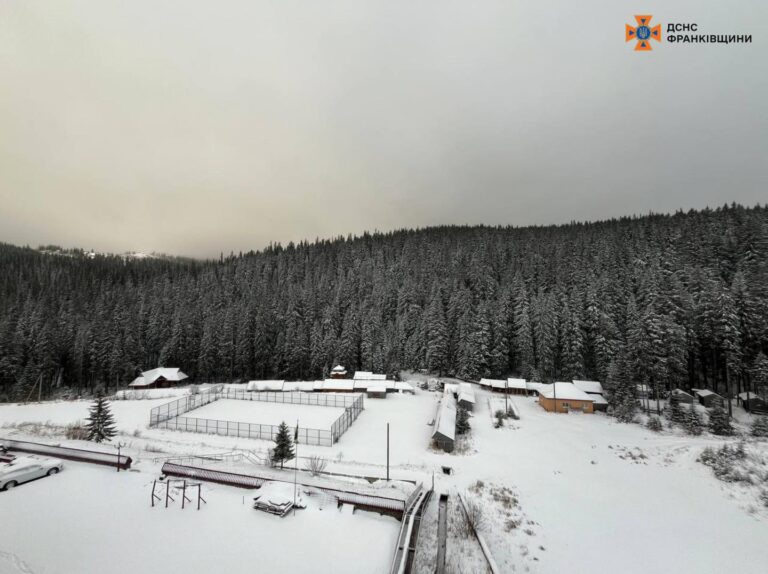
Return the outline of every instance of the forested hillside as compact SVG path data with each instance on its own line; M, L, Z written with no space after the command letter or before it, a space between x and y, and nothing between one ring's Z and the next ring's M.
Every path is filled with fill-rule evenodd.
M198 382L259 378L309 379L322 377L336 362L352 368L392 373L404 367L470 378L515 374L542 381L578 378L644 381L660 386L709 387L724 392L727 380L734 392L768 378L768 266L768 209L731 206L722 209L632 218L595 223L530 228L442 227L271 247L262 251L205 262L158 259L136 260L72 252L57 255L0 244L0 399L23 400L41 382L43 396L56 387L113 389L130 381L140 370L161 366L178 366Z

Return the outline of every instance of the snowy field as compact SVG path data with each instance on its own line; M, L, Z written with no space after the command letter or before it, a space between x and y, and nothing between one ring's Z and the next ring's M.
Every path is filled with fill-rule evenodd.
M625 574L659 572L763 574L768 558L768 511L739 486L718 481L709 468L696 461L704 447L735 442L705 434L698 438L670 432L655 434L636 424L619 424L603 414L554 414L543 411L534 398L514 397L522 418L495 430L487 391L476 388L477 404L469 439L450 455L431 449L430 440L438 393L420 391L415 395L390 395L384 400L365 399L365 408L353 426L333 447L301 446L302 456L316 454L328 459L328 472L384 477L386 470L386 426L390 424L390 474L393 478L435 482L436 492L465 492L481 501L488 517L483 533L501 571L552 574L564 571ZM264 452L272 442L146 428L150 408L165 401L125 401L112 404L126 449L143 473L124 473L99 487L87 481L71 485L85 521L99 506L122 505L121 496L136 504L125 511L137 528L147 528L159 541L165 532L174 542L166 552L180 552L182 535L174 532L176 518L157 519L159 513L149 514L148 493L136 485L106 497L77 494L113 488L112 481L150 481L153 475L150 460L155 457L245 449ZM94 446L54 435L42 438L17 425L20 421L63 424L86 417L88 402L57 402L26 405L0 405L0 436L59 442L87 448ZM227 495L228 489L211 487L214 500L206 513L225 513L242 530L225 535L187 533L195 548L222 544L233 551L244 540L244 520L254 521L256 534L271 517L255 517L236 508L242 494ZM397 523L380 538L365 567L350 571L383 571L389 565L397 529ZM12 552L32 561L39 543L28 542L34 529L6 537L6 525L0 528L0 552ZM357 522L346 523L343 516L327 527L345 541L358 535ZM332 563L318 559L315 572L335 572L354 563L333 554ZM289 555L292 542L289 517L277 526L285 539L271 541ZM135 571L149 571L154 555L143 557L145 569L138 568L142 559L132 545L127 546ZM450 556L467 556L465 572L478 570L477 555L469 548L465 551L450 551ZM72 539L64 553L84 552L93 547L84 536L81 542ZM10 507L6 493L0 493L0 516L19 512L22 506ZM242 402L243 406L272 409L286 407L295 413L296 405ZM329 546L322 517L312 526ZM259 563L245 543L239 552L255 565ZM768 457L768 442L752 443ZM76 519L63 514L56 518L71 526ZM453 475L443 475L441 466L452 466ZM322 413L334 410L326 407L307 407ZM11 494L22 497L30 484ZM172 517L182 514L176 509L163 512ZM367 520L368 515L359 513L350 518ZM101 469L83 469L87 473L103 473ZM289 568L264 571L302 571ZM739 410L738 420L749 418Z
M230 399L220 399L184 414L182 417L251 423L277 426L283 421L291 427L295 426L297 419L301 428L322 429L330 429L332 425L344 412L344 408L254 401Z
M55 476L26 484L0 495L0 574L101 574L224 572L230 574L260 572L333 573L387 572L400 524L396 519L365 512L352 513L348 506L338 510L334 503L303 496L309 507L283 519L251 509L253 491L206 484L203 495L207 503L200 512L191 507L181 510L179 499L169 508L150 506L151 487L154 474L145 472L123 472L66 461L64 471Z

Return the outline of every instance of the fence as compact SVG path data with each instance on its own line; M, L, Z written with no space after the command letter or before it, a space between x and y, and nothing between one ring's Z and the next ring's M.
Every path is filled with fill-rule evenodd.
M344 395L324 393L320 394L297 392L255 392L224 390L220 386L197 394L179 399L152 409L150 415L150 427L163 428L167 429L273 441L278 433L279 427L275 425L185 417L180 415L220 399L248 400L253 401L308 405L328 407L344 407L344 413L327 429L298 428L298 440L300 444L323 446L333 446L357 418L364 408L363 395Z
M132 458L122 455L118 456L117 451L109 453L64 447L30 442L5 439L0 439L0 443L4 445L11 451L16 451L49 456L81 462L86 462L108 466L118 467L122 469L129 469L132 463Z

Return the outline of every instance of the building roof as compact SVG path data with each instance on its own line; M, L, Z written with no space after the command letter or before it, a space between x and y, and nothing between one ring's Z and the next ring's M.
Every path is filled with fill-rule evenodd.
M679 395L683 395L687 397L693 398L691 394L679 388L676 388L671 391L672 394Z
M161 378L162 378L168 381L179 382L189 377L178 368L167 368L159 367L142 373L142 375L133 380L128 386L137 387L149 386Z
M332 368L331 372L336 373L346 373L346 371L345 367L340 365L336 365L336 366Z
M353 380L373 380L382 381L386 380L386 374L376 374L371 372L363 371L356 371L353 376Z
M376 384L372 384L367 387L367 392L372 393L386 393L387 389L386 385L385 385L381 383L374 383Z
M246 391L283 391L284 384L284 380L256 380L247 382Z
M315 383L311 381L298 381L296 382L284 382L282 390L285 392L299 391L310 392L314 390Z
M592 394L603 394L604 390L600 382L594 381L573 380L573 384L579 389L587 393Z
M714 395L719 397L721 396L717 394L712 391L707 389L692 389L695 393L698 396L702 398Z
M399 382L395 382L394 388L399 391L401 390L407 392L415 393L415 387L411 383L407 382L397 381Z
M465 391L461 391L459 394L458 399L459 402L464 402L475 403L475 398L474 393Z
M443 398L439 407L434 429L433 436L439 434L452 440L455 438L456 414L456 409L451 399L447 398Z
M527 390L528 388L527 383L525 379L515 378L507 378L507 388L514 389L520 389Z
M553 398L567 400L575 400L595 402L595 397L586 393L578 388L572 382L556 382L549 385L543 385L540 391L541 396L552 399Z
M350 391L354 390L354 381L350 379L345 380L343 379L327 379L322 382L322 386L321 389L325 391ZM314 387L317 389L317 386Z
M529 390L534 390L538 392L540 392L543 387L546 385L542 384L544 383L527 381L526 384L526 388Z
M504 388L505 381L501 380L491 379L482 378L479 382L480 387L481 386L495 388ZM500 386L498 386L499 384L500 382Z

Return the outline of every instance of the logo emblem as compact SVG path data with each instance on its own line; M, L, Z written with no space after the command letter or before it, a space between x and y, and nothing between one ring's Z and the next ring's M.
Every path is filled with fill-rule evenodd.
M652 50L651 43L651 39L661 42L661 23L651 28L650 23L652 15L634 15L638 26L634 27L627 24L625 30L625 41L637 40L635 51L648 51Z

